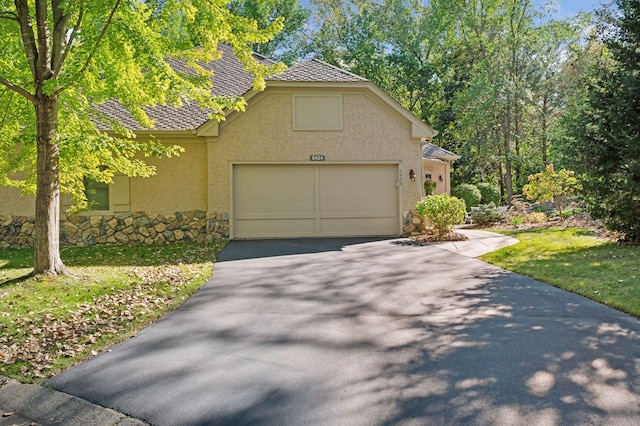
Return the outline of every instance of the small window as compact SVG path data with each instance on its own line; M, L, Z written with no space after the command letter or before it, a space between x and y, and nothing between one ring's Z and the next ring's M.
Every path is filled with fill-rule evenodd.
M425 179L431 180L432 179L432 175L431 173L427 173L426 175L425 173Z
M109 210L109 186L107 183L97 182L91 179L85 179L85 183L86 195L90 210Z

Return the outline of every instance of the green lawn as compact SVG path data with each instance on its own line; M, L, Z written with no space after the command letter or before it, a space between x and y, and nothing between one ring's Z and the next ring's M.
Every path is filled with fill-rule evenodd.
M640 318L640 246L622 246L596 238L593 234L593 230L570 228L550 228L548 229L517 231L496 231L519 239L520 243L482 256L481 259L504 268L539 280L592 299Z
M33 253L31 249L0 250L0 303L2 310L0 317L0 374L12 377L24 382L38 382L118 342L126 339L158 318L177 307L192 294L210 277L215 257L223 245L172 244L168 245L152 245L110 246L62 249L61 257L74 275L54 277L43 276L31 277Z

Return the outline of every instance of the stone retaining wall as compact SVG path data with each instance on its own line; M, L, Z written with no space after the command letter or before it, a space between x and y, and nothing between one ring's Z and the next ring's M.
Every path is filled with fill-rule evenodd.
M135 212L112 215L70 216L65 215L61 221L60 236L61 246L89 246L99 244L128 244L133 243L158 244L193 241L202 243L229 238L229 218L227 213L215 213L208 215L203 211L187 211L165 216L147 212ZM34 218L29 216L0 216L0 248L32 247L34 239Z
M416 236L421 234L425 232L425 221L417 213L413 211L409 211L404 217L403 230L403 236Z
M88 215L62 216L60 232L60 241L63 246L81 246L141 243L150 244L155 243L160 244L178 242L210 242L229 238L229 217L227 213L215 213L207 215L205 211L174 212L176 213L167 216L146 212L131 212L112 215ZM15 248L32 247L34 240L34 218L25 216L0 216L0 248ZM404 216L403 231L405 236L419 235L425 231L424 221L414 212L410 211Z

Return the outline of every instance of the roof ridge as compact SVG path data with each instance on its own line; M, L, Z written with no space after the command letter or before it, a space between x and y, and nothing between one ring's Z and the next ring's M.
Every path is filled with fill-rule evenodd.
M366 78L356 74L337 66L333 65L315 57L310 58L306 61L315 61L327 66L331 67L336 70L347 75L361 79L365 81L371 81L367 79Z

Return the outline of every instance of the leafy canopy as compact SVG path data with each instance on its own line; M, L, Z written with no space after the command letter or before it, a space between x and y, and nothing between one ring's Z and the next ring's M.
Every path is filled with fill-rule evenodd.
M266 66L253 59L250 44L268 42L283 26L283 19L276 18L271 24L258 26L255 20L235 15L228 9L226 0L174 0L141 2L137 0L94 0L87 2L56 0L14 1L0 0L0 155L0 185L22 188L23 193L36 193L36 127L33 103L37 90L58 100L56 133L51 136L60 153L60 185L62 192L71 194L80 207L85 206L84 177L108 183L115 173L131 176L150 176L155 169L143 161L144 157L178 155L183 149L177 146L167 146L155 139L141 140L117 122L99 113L93 106L112 100L118 101L142 127L152 129L154 124L145 111L145 106L170 105L177 107L192 101L210 110L212 118L223 119L224 110L242 110L246 104L241 98L214 96L211 90L211 72L201 65L220 57L217 47L220 42L230 45L247 70L255 76L254 89L264 88L264 77L281 70L283 65ZM38 85L33 71L34 55L47 55L45 81ZM21 33L20 19L30 20L33 34ZM172 61L179 61L187 67L171 67ZM29 38L33 39L33 50L28 50ZM47 31L46 38L40 37L42 31ZM194 40L200 45L195 49Z

